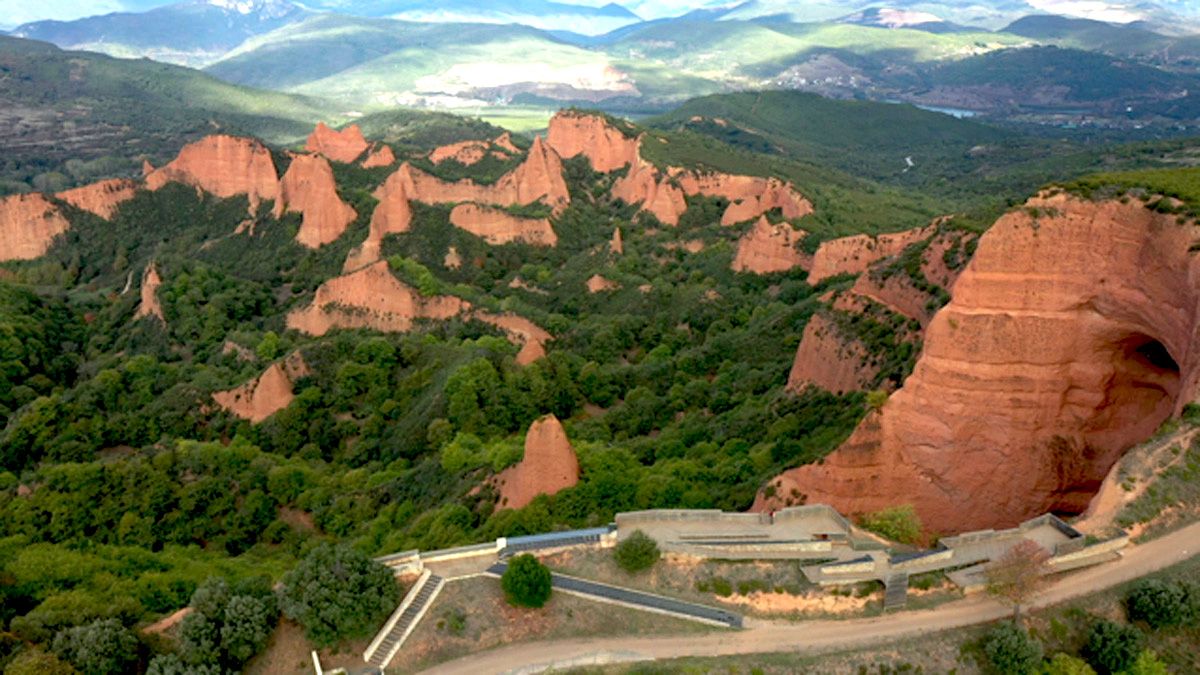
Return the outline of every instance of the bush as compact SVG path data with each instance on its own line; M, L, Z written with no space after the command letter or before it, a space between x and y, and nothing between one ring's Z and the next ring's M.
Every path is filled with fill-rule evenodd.
M84 675L128 672L138 660L139 644L135 636L116 619L102 619L84 626L73 627L58 633L53 642L53 650L58 657L69 662Z
M912 505L905 504L862 516L859 525L867 530L899 543L912 544L920 540L922 533L922 524Z
M1083 649L1083 657L1102 675L1125 671L1134 665L1142 651L1143 635L1134 626L1125 626L1103 619L1092 627Z
M650 537L640 530L635 530L631 535L617 545L614 551L614 557L617 563L622 569L631 574L646 570L653 566L661 557L661 553L654 539Z
M1125 670L1122 675L1169 675L1169 671L1165 664L1160 660L1155 653L1149 650L1143 650L1132 666Z
M1045 665L1041 671L1042 675L1096 675L1095 670L1085 661L1077 657L1064 653L1057 653L1049 663Z
M511 605L533 608L541 608L551 595L551 571L531 554L523 554L515 557L509 561L508 566L501 579L501 585L507 600Z
M1156 579L1148 579L1140 582L1130 590L1125 599L1128 616L1131 621L1143 621L1152 628L1156 629L1190 623L1195 620L1195 609L1193 599L1196 593L1183 585Z
M352 548L322 544L311 551L299 565L284 576L280 604L285 615L301 624L309 638L320 647L330 646L341 640L366 635L375 630L399 602L399 590L389 569Z
M998 625L989 632L983 643L983 651L993 672L1006 675L1020 675L1036 673L1042 661L1043 651L1041 644L1030 636L1026 631L1013 623L1006 622Z

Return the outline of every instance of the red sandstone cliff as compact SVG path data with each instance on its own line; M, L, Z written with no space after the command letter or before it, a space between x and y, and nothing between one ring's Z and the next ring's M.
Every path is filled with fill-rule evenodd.
M586 155L596 172L608 173L629 165L636 165L640 159L638 139L628 135L598 115L568 111L557 113L550 121L546 142L563 158L571 158L581 155Z
M231 390L214 392L211 397L220 406L237 416L255 423L259 423L289 406L294 399L293 385L296 380L309 374L308 368L299 352L295 352L284 360L273 364L257 378Z
M828 278L842 274L859 274L865 271L872 263L900 253L911 244L930 236L931 232L927 227L891 234L884 234L874 237L864 234L822 242L814 255L808 281L811 285L815 285Z
M407 232L411 224L412 212L409 200L409 194L405 186L413 183L403 168L392 175L372 194L379 202L373 213L367 238L361 245L351 251L344 266L344 271L350 272L380 260L381 243L386 235Z
M390 146L385 145L381 145L376 148L363 160L362 164L363 168L375 168L391 166L397 161L394 153Z
M450 296L422 297L417 291L401 282L390 272L386 261L379 261L355 272L328 280L317 289L313 302L305 308L292 311L287 317L287 327L318 336L337 328L369 328L385 332L407 332L418 319L448 319L458 315L469 306L464 300Z
M627 175L616 181L612 189L612 196L629 204L639 204L642 210L651 213L662 223L673 226L679 223L680 218L687 208L684 192L651 164L640 159L630 167Z
M358 215L353 208L344 203L338 194L332 169L325 157L318 155L295 155L280 184L279 197L275 204L274 216L279 219L285 212L298 212L303 214L302 224L296 238L301 245L314 249L337 240Z
M880 370L871 364L867 351L857 339L843 335L835 322L822 314L814 314L807 324L788 379L787 387L788 391L799 392L811 384L836 394L841 394L862 390L872 382Z
M433 163L438 164L449 160L453 160L465 166L471 166L481 161L490 154L497 159L505 160L514 155L519 154L520 150L512 143L510 133L506 132L492 141L480 140L470 140L439 147L430 153L429 158Z
M620 227L615 228L609 244L609 251L615 255L624 255L624 248L622 234Z
M502 508L520 509L527 505L540 494L552 495L577 484L580 470L576 455L559 420L552 414L533 422L529 429L525 441L525 452L521 462L496 476L495 481L499 488L500 498L498 506Z
M155 264L151 263L144 271L140 292L140 303L135 314L135 319L150 316L156 317L161 322L165 324L165 318L161 304L157 296L157 292L161 285L162 281Z
M48 251L56 237L69 229L70 225L58 208L39 193L0 197L0 261L17 260L31 260L42 256Z
M754 226L739 240L736 254L731 266L734 271L764 274L788 271L798 267L803 268L811 261L796 247L807 233L795 229L786 222L773 225L762 215Z
M954 285L953 300L935 316L927 328L924 350L913 373L878 415L866 420L848 441L820 465L802 466L772 480L774 497L758 496L757 510L800 499L830 504L847 514L870 512L901 503L913 503L929 531L943 533L1009 525L1045 511L1080 512L1123 450L1149 436L1176 407L1193 398L1200 375L1197 334L1197 263L1188 251L1200 231L1148 210L1136 201L1093 203L1062 195L1030 201L1037 214L1023 209L1004 216L981 238L976 255Z
M555 247L557 243L557 237L549 220L517 217L499 209L484 207L473 204L461 204L453 209L450 214L450 221L453 225L478 236L493 244L499 245L516 242L521 242L537 246Z
M118 206L132 198L135 194L137 186L133 181L121 179L111 179L58 193L56 197L65 201L78 208L92 213L107 220L112 218Z
M365 140L359 127L353 124L340 131L332 129L320 121L307 140L306 150L311 153L318 153L334 161L345 163L352 163L368 149L369 143Z
M540 359L546 355L545 344L553 339L552 335L526 318L513 314L507 314L497 315L482 311L476 311L471 317L477 320L495 326L503 331L511 343L522 346L515 360L518 365L528 365Z
M179 182L196 187L219 197L226 198L244 194L249 196L251 213L255 211L262 200L277 200L279 196L279 181L271 154L262 144L254 140L223 135L217 135L204 138L183 148L176 159L145 177L149 190L158 190L169 182Z

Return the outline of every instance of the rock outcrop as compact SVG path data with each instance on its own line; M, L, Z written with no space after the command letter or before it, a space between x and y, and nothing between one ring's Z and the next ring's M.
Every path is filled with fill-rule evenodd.
M409 231L412 219L412 214L408 189L404 186L412 184L411 177L402 169L389 177L372 195L379 201L373 213L366 240L349 253L343 271L350 272L380 260L382 241L389 234L397 234Z
M275 217L279 218L286 212L299 212L304 216L295 240L303 246L314 249L337 240L358 215L353 208L343 202L338 193L332 169L328 161L322 155L295 155L280 183L279 197L275 204Z
M494 480L499 489L500 500L498 506L502 508L521 509L541 494L552 495L577 484L580 471L578 460L560 421L552 414L533 422L526 435L524 456L520 463L498 474Z
M808 281L811 285L815 285L828 278L842 274L861 274L873 263L898 254L910 245L930 236L931 232L927 227L916 229L873 237L869 235L858 235L822 242L814 255Z
M306 144L306 150L311 153L319 153L331 160L343 163L352 163L370 147L358 126L353 124L339 131L330 128L320 121L308 138Z
M795 229L786 222L773 225L762 215L754 226L739 240L736 253L731 266L734 271L761 274L790 271L795 268L803 268L810 262L807 256L797 248L797 244L802 240L806 233Z
M162 324L166 322L162 307L157 295L158 290L161 285L162 281L155 264L151 263L144 271L140 291L140 303L135 313L135 319L151 316L157 318Z
M133 198L136 192L137 186L133 181L121 179L111 179L58 193L56 197L78 208L92 213L106 220L111 219L119 205Z
M55 238L67 231L70 225L57 207L40 194L34 193L0 198L0 261L19 260L31 260L42 256L49 250Z
M371 151L369 155L363 160L362 167L368 169L392 166L397 161L394 153L390 146L384 145L380 145Z
M785 219L798 219L813 212L811 203L796 191L792 186L777 179L716 173L702 173L677 169L672 169L670 175L680 186L685 194L724 198L731 202L723 214L721 224L726 226L760 217L770 210L778 208Z
M1092 203L1062 195L1040 197L1000 219L980 240L977 253L954 285L953 300L934 317L926 330L924 350L912 374L878 414L866 419L846 443L821 464L799 467L771 481L773 497L761 493L755 508L768 509L790 501L827 502L847 514L870 512L901 503L913 503L929 532L947 533L1009 525L1045 511L1081 512L1123 450L1148 437L1176 409L1195 398L1200 372L1197 332L1200 267L1189 250L1200 237L1200 228L1176 223L1175 216L1156 214L1136 201Z
M629 204L640 205L642 210L652 214L662 223L673 226L679 223L680 218L687 208L686 198L682 190L650 163L640 159L629 170L625 176L616 181L611 191L612 196Z
M480 185L469 179L453 182L444 181L405 163L398 169L399 178L410 198L424 203L437 204L472 202L479 204L507 206L544 203L559 211L568 205L570 197L563 175L561 159L539 139L535 139L525 160L512 171L501 177L494 185Z
M450 222L455 226L482 238L492 244L499 245L520 242L536 246L554 247L557 243L557 237L548 219L525 218L514 216L500 209L479 206L475 204L461 204L453 209L450 214Z
M296 380L309 374L309 370L300 353L296 351L287 358L270 365L259 377L231 390L214 392L211 397L221 407L239 417L257 424L289 406L294 399L293 385Z
M599 115L569 111L557 113L550 121L546 142L563 158L572 158L582 154L588 158L594 170L603 173L608 173L624 167L637 164L640 158L638 139L615 126Z
M515 360L518 365L528 365L546 356L545 344L554 338L549 333L526 318L511 313L498 315L480 311L473 313L472 318L499 328L504 332L509 341L522 347Z
M822 314L814 314L807 324L788 379L787 390L797 393L811 384L836 394L841 394L862 390L874 380L879 371L870 361L867 351L857 339L844 335L833 320Z
M609 244L609 249L612 254L617 255L624 255L624 248L622 234L620 227L615 228Z
M465 166L471 166L481 161L489 155L501 160L506 160L520 153L519 149L513 144L510 133L506 132L492 141L480 140L469 140L455 143L437 148L429 154L429 158L434 164L439 164L449 160L453 160Z
M586 286L589 293L594 294L620 289L619 284L596 273L586 281Z
M216 135L207 137L184 147L175 160L146 176L146 185L151 190L158 190L171 181L190 185L222 198L227 198L244 194L248 196L252 215L263 200L279 200L279 180L270 151L258 141L224 135Z
M318 288L311 305L287 314L287 327L319 337L336 328L368 328L384 332L408 332L417 319L447 320L460 314L470 306L461 299L449 296L423 297L414 289L401 282L390 272L386 261L379 261L357 271L328 280Z

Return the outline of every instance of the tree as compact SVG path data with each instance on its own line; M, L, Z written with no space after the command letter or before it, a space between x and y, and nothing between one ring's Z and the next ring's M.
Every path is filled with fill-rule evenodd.
M983 650L993 671L1005 675L1030 675L1037 672L1042 660L1043 652L1042 645L1017 624L1005 622L992 629L984 639Z
M1154 629L1176 626L1193 621L1195 609L1191 600L1189 589L1179 584L1156 579L1144 579L1134 586L1126 596L1125 602L1129 619L1133 621L1143 621Z
M1011 605L1014 611L1014 621L1019 621L1021 607L1039 591L1044 581L1049 553L1034 541L1025 539L1012 547L1000 557L987 566L984 572L987 592L1002 602Z
M1096 675L1095 670L1085 661L1077 657L1064 653L1058 653L1042 669L1042 675Z
M55 636L52 648L56 655L69 662L85 675L129 672L137 661L139 645L135 636L116 619L101 619L84 626L78 626L61 631Z
M1092 627L1084 646L1082 656L1102 675L1119 673L1132 667L1141 654L1143 637L1140 631L1132 626L1126 626L1107 620L1101 620Z
M513 605L534 608L541 608L551 595L551 574L548 568L530 554L523 554L515 557L509 561L508 566L501 579L501 585L508 602Z
M908 544L916 543L922 537L922 524L912 505L905 504L862 516L859 525L865 529L897 542Z
M399 592L391 570L350 547L322 544L311 551L299 565L284 576L280 603L285 615L301 624L312 641L323 648L344 639L365 635L376 629L399 602Z
M220 633L221 645L229 660L239 665L244 663L254 656L264 647L274 628L278 612L272 601L247 595L239 595L231 598L225 608Z
M1121 675L1168 675L1169 671L1165 664L1161 661L1153 651L1147 650L1143 650L1133 665L1124 671Z
M661 553L655 540L640 530L635 530L631 535L617 545L614 551L614 557L618 565L627 572L636 573L649 569L659 560Z
M145 675L223 675L222 667L212 664L200 665L190 664L175 654L162 654L154 657L149 664Z

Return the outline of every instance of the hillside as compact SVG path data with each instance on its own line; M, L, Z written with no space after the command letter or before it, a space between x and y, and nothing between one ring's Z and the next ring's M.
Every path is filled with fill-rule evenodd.
M31 187L56 190L101 176L140 172L142 157L157 163L166 159L184 143L216 129L259 135L280 142L303 137L315 121L329 114L325 105L315 100L234 86L187 68L140 60L122 60L92 53L64 51L46 43L0 36L0 145L6 149L2 193Z

